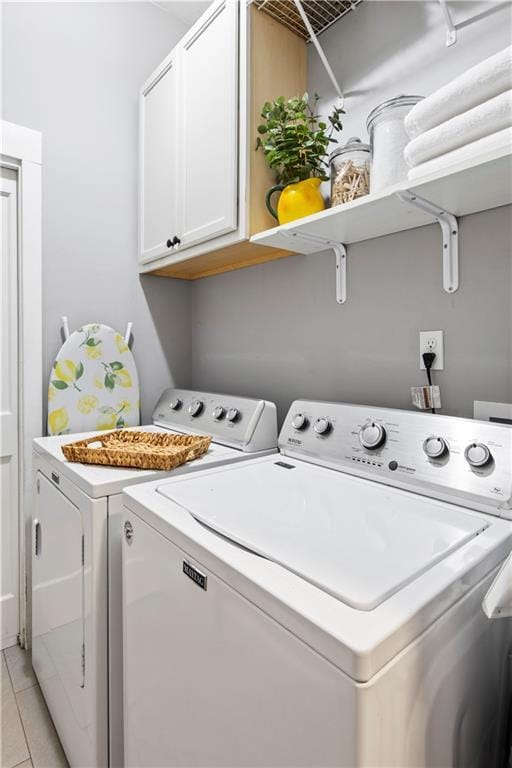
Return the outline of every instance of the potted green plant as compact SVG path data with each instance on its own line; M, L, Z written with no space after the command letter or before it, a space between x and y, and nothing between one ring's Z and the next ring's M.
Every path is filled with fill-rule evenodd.
M261 116L264 121L258 127L257 149L262 149L268 164L276 175L276 184L266 194L266 204L269 212L282 224L324 209L325 204L319 188L321 181L329 179L326 173L328 165L327 159L329 145L336 140L332 134L342 130L340 119L343 109L335 107L328 117L329 124L321 121L315 113L319 97L316 93L311 106L309 96L306 92L302 97L295 97L287 100L282 96L271 102L267 102L262 106ZM277 191L281 192L276 213L271 204L271 195Z

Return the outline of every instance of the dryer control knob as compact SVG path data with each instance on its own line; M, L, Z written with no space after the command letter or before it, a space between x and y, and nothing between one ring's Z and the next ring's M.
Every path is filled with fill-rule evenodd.
M234 423L239 420L241 416L240 411L236 408L232 408L228 410L227 415L226 417L229 422Z
M359 434L360 443L365 448L369 450L376 450L384 444L386 440L386 432L384 427L380 424L373 422L371 422L362 427Z
M437 436L431 436L426 439L423 444L423 449L426 455L430 458L440 458L448 453L448 446L444 438Z
M170 401L169 406L170 408L175 411L179 410L182 406L183 404L182 400L178 398L174 398Z
M306 429L309 423L308 418L302 413L298 413L294 415L291 423L293 428L297 430L302 430Z
M332 425L328 418L322 417L316 420L313 428L317 434L321 435L325 435L329 433L332 429Z
M212 415L215 420L221 420L225 415L225 408L221 406L216 406L213 410Z
M491 461L492 457L490 450L484 443L472 443L466 447L464 454L467 461L472 467L482 467L486 465Z
M203 410L204 406L204 402L198 399L194 399L190 404L188 408L188 413L193 417L200 415Z

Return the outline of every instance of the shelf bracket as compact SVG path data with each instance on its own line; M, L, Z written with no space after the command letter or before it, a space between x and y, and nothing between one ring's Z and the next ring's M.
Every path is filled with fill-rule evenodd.
M312 42L319 56L325 70L334 87L339 100L340 107L343 108L344 104L344 97L343 92L322 47L319 42L316 34L302 5L301 0L294 0L294 3L299 13Z
M398 198L404 203L431 215L440 226L442 231L443 245L443 287L446 292L453 293L459 288L459 265L458 242L458 224L456 216L444 210L425 199L409 191L404 190L397 193Z
M447 30L446 33L446 46L449 47L453 45L457 42L457 30L453 22L449 8L448 8L446 0L439 0L440 5L444 16Z
M334 251L335 257L335 275L336 297L337 303L341 305L345 303L347 299L347 252L344 244L320 236L307 233L288 232L284 229L282 234L291 239L298 241L302 240L306 242L316 244L320 246L319 250L330 249Z

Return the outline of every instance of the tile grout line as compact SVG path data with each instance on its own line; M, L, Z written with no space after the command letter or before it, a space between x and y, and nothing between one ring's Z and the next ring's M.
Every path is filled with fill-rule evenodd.
M4 661L7 669L7 671L13 692L16 707L19 717L21 724L27 750L29 754L29 758L33 767L34 764L30 747L23 717L19 707L17 693L14 689L13 679L11 674L5 653L5 650L3 650ZM20 765L21 763L16 764Z

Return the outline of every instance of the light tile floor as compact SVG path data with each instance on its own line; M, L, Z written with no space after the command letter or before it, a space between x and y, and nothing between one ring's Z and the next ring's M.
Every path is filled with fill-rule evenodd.
M1 652L1 671L0 680L1 702L0 739L0 768L67 768L68 764L32 669L29 652L23 650L16 645Z

